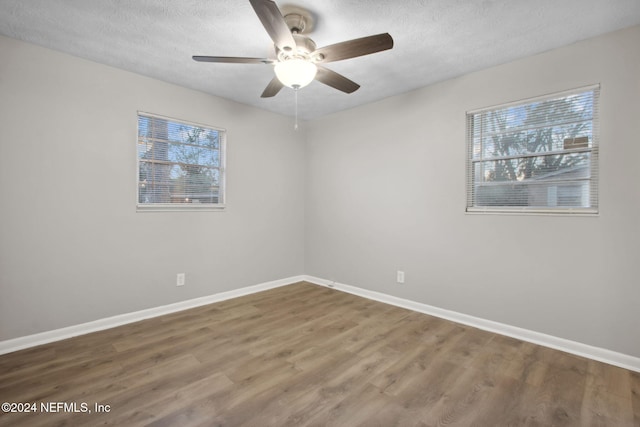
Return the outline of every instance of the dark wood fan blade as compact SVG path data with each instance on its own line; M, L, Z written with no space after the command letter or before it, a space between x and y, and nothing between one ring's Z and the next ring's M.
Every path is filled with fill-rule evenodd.
M263 92L261 96L262 98L266 98L275 96L284 86L278 79L277 77L274 77L267 86Z
M387 33L375 35L351 40L331 45L318 49L314 52L314 56L321 54L323 58L318 61L323 63L342 60L370 54L390 49L394 46L393 38Z
M333 71L323 67L317 65L317 73L315 79L320 82L343 92L347 93L351 93L359 89L360 85L337 73Z
M270 0L249 0L258 17L275 45L281 50L288 52L295 49L296 45L295 41L280 11L274 1Z
M270 64L275 62L275 60L262 58L231 57L213 56L193 56L192 58L196 61L201 62L224 63L232 63L255 64Z

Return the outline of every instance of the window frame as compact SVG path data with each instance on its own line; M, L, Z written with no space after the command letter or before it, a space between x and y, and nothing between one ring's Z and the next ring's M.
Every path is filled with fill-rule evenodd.
M214 211L221 212L226 209L226 165L227 143L227 133L226 129L210 125L142 111L137 111L136 118L136 141L135 148L136 174L135 178L136 192L136 212L166 212L189 211ZM138 151L139 138L139 122L141 116L153 119L155 118L182 125L212 130L218 132L219 146L219 153L220 163L218 168L219 174L218 197L218 203L140 203L140 159Z
M591 85L505 103L466 112L466 176L465 180L466 188L466 202L465 213L474 214L499 214L595 216L599 215L599 154L600 150L599 141L599 112L600 84ZM521 107L545 101L563 98L584 93L593 91L593 112L591 122L591 147L568 148L546 152L540 152L501 157L484 158L478 159L474 158L474 138L473 121L475 116L479 114L516 107ZM496 205L492 206L482 205L476 205L476 193L474 189L476 185L476 178L474 174L474 162L548 156L581 153L590 152L589 201L595 203L588 207L573 207L565 206L559 207L519 206ZM552 127L558 124L557 122L545 127ZM550 180L541 182L554 182ZM570 180L567 185L571 184Z

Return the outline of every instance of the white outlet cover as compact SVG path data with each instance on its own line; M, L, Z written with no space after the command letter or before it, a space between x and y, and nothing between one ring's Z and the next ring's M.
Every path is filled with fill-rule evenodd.
M184 286L185 284L186 279L185 277L185 273L178 273L177 276L176 282L176 286Z

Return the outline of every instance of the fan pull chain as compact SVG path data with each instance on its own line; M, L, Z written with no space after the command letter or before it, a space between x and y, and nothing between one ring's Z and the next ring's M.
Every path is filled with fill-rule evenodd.
M295 119L294 130L297 131L299 126L298 125L298 93L299 87L294 86L294 92L295 102L294 100L295 108Z

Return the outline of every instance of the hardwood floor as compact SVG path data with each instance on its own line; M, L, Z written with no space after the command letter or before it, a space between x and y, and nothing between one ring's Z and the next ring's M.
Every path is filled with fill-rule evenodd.
M0 402L36 403L38 413L0 413L0 426L378 426L640 426L640 374L630 371L319 286L300 283L0 356ZM59 411L43 413L43 404ZM102 412L96 412L95 403L105 405Z

